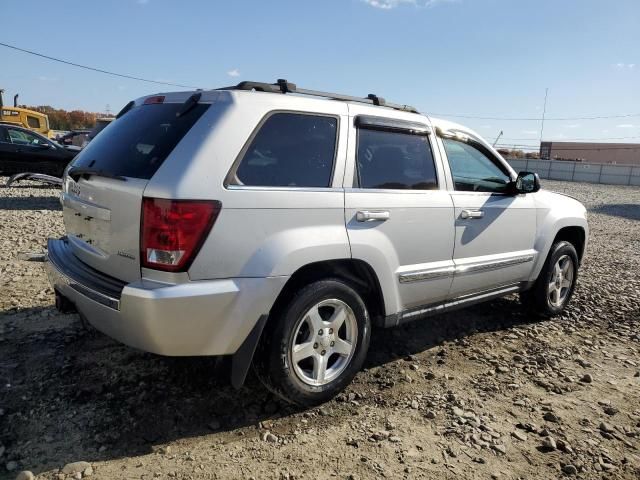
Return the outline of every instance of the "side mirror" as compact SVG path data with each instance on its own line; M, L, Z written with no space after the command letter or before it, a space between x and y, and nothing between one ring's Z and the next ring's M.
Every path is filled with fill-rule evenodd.
M515 184L515 192L524 194L529 193L533 193L539 191L541 187L539 177L537 173L529 172L520 172L517 177Z

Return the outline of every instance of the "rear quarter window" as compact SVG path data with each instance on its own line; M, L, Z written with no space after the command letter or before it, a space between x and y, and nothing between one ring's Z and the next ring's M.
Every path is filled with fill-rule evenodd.
M270 115L264 122L251 141L235 171L227 182L234 185L277 187L329 187L331 182L336 148L338 121L336 117L330 116L288 113L283 112Z
M144 105L135 107L120 118L112 122L97 135L82 151L73 163L75 167L91 168L126 177L150 179L172 151L208 108L210 104L199 104L181 116L177 116L183 105L179 103Z

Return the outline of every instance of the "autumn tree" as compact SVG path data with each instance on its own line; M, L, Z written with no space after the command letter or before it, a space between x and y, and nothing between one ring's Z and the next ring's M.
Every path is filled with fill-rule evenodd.
M97 118L108 117L114 116L108 114L79 110L67 111L63 109L56 109L50 106L26 106L22 105L21 108L26 108L46 114L49 119L49 125L52 130L69 130L90 129L94 127Z

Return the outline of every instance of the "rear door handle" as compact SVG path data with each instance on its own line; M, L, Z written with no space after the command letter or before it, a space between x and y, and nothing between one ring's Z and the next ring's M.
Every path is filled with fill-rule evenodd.
M484 217L484 212L481 210L471 210L465 209L461 211L460 218L463 219L480 219Z
M365 211L358 211L356 214L356 220L359 222L382 221L387 221L390 217L390 211L369 211L363 210Z

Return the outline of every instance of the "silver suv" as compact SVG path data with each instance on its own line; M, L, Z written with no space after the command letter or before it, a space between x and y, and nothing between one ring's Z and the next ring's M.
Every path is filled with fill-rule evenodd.
M134 100L79 154L64 174L62 198L66 237L49 241L47 269L59 309L74 310L101 331L130 346L168 356L231 355L231 383L241 386L251 363L265 386L287 400L305 406L325 401L345 387L365 362L372 327L390 327L516 292L532 312L547 316L561 312L571 298L588 236L585 208L573 198L541 190L535 173L516 173L487 142L465 127L417 113L411 106L392 104L374 95L362 98L301 89L283 79L274 84L249 82L218 90L159 94Z

